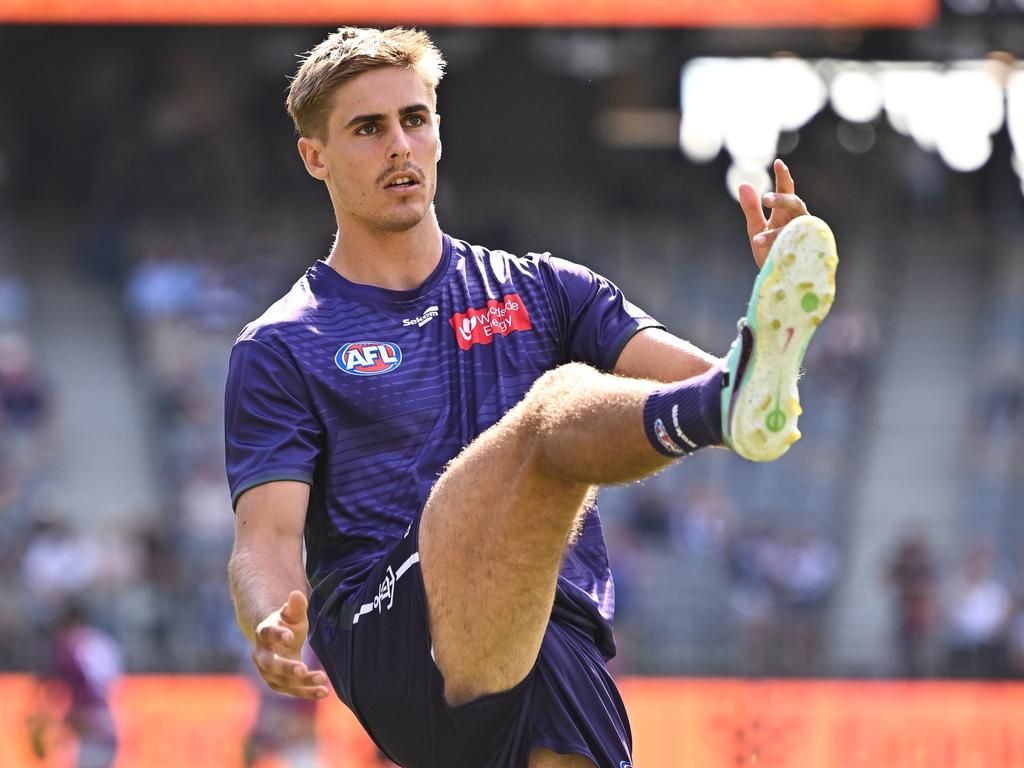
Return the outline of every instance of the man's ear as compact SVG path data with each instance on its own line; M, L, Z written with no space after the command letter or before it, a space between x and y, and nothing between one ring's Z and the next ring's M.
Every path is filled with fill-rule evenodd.
M327 179L329 171L324 161L323 154L324 149L323 142L316 138L302 136L297 140L297 148L307 171L312 177L322 181Z
M441 116L439 113L435 113L436 124L437 128L438 141L437 160L440 161L442 154L442 146L440 129L441 125Z

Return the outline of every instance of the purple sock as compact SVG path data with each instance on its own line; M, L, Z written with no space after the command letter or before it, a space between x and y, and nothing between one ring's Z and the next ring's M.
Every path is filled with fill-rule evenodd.
M645 433L653 447L663 455L675 457L689 454L699 448L722 443L721 406L722 372L717 366L704 374L654 391L646 400L643 416Z

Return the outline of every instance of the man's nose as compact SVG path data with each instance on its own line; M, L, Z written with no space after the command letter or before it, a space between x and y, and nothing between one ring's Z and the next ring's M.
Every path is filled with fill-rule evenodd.
M391 134L388 146L389 148L389 159L393 160L408 158L411 153L411 146L404 130L401 125L391 130Z

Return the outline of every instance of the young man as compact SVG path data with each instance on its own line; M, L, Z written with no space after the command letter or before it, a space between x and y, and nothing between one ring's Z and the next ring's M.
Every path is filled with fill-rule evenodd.
M602 278L581 266L544 255L520 258L462 242L441 233L432 204L441 149L435 91L445 63L425 34L406 30L341 29L311 51L291 83L288 101L304 166L330 193L339 229L329 258L312 266L287 295L243 331L233 350L226 394L227 463L236 514L236 541L228 572L240 626L253 643L256 664L270 688L297 696L325 697L328 681L384 752L400 765L422 768L535 768L630 765L631 738L625 711L604 663L613 655L611 577L593 494L594 486L643 478L700 447L724 443L751 460L775 459L798 437L796 377L807 341L833 301L836 254L829 228L807 214L786 165L776 161L777 191L763 200L773 212L767 222L755 191L747 185L740 194L756 262L764 265L740 334L724 363L670 334ZM307 634L327 674L307 669L299 654Z

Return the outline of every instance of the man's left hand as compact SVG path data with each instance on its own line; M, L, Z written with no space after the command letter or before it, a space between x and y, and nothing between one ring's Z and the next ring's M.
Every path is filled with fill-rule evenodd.
M795 184L789 169L781 159L775 159L773 168L776 182L775 192L766 194L759 200L757 192L750 183L741 184L739 191L739 202L746 220L746 225L754 259L759 268L764 264L774 240L785 225L794 218L809 213L806 205L795 193ZM770 217L766 219L762 205L771 211Z

